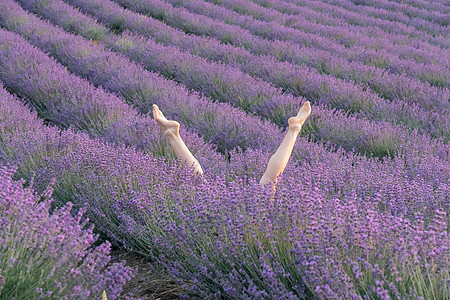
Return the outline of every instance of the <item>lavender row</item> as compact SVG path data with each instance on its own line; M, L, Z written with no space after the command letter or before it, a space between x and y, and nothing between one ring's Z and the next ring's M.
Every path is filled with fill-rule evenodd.
M425 98L435 95L444 105L448 106L448 90L446 89L442 92L439 88L431 87L427 82L423 83L416 79L412 79L405 76L399 77L372 66L366 66L355 61L351 63L342 58L338 58L327 52L313 49L303 48L288 42L276 42L264 41L253 38L253 42L247 34L244 45L240 42L246 35L242 32L233 30L229 25L218 27L217 21L201 16L193 14L181 9L174 8L168 4L160 3L156 0L152 2L140 2L125 0L118 0L122 4L126 4L134 10L143 13L147 13L157 18L160 13L168 10L173 12L163 14L163 19L171 25L189 32L194 32L199 35L210 35L218 37L221 41L226 41L233 35L232 45L243 46L256 54L263 54L267 52L282 60L296 64L305 65L315 68L318 73L323 72L347 80L360 82L371 87L380 95L395 99L399 97L403 99L416 98L418 94ZM395 65L401 69L405 68L409 70L398 70L401 71L414 72L410 75L429 79L433 84L446 86L448 82L447 70L442 70L442 66L431 66L427 69L415 64L399 63ZM391 66L392 59L385 60L384 54L372 63L390 69L397 68ZM199 9L208 7L198 0L195 7ZM363 53L355 55L364 57ZM417 103L423 103L423 100L418 100ZM416 92L423 88L424 92ZM257 26L257 28L264 28L264 26ZM392 90L393 81L395 88ZM186 22L180 22L181 18ZM379 55L377 51L372 51ZM214 13L218 12L215 8Z
M272 21L263 23L248 16L244 16L220 7L204 4L200 1L195 1L200 5L195 5L195 12L204 14L224 21L228 24L236 24L248 29L253 33L272 39L273 38L290 41L296 41L308 43L308 47L301 47L301 63L314 68L323 73L331 74L339 78L363 83L369 86L384 97L393 97L388 93L383 93L380 86L373 82L374 72L378 83L382 81L385 86L390 81L387 77L397 78L390 72L407 75L402 77L401 81L411 81L422 89L429 90L433 89L427 83L441 87L449 86L448 69L445 62L441 64L434 58L439 57L445 59L445 52L440 49L438 51L424 48L420 50L410 46L410 42L407 42L408 46L396 46L390 47L385 43L377 42L374 49L365 49L372 40L371 38L361 38L342 28L326 30L326 34L320 35L303 31L308 25L316 31L318 26L315 22L301 22L297 26L301 31L290 28L286 28ZM240 13L249 14L250 9L255 9L257 14L267 16L267 10L247 1L233 0L219 1L220 5L230 9L236 10ZM358 46L349 48L348 45L340 45L340 50L328 42L325 48L320 46L325 36L328 40L328 36L341 36L354 42L358 40ZM189 2L189 8L184 2L176 0L168 0L172 3L181 4L188 9L192 8L193 2ZM309 43L315 40L314 44L311 48ZM439 93L439 89L435 89L433 93ZM295 22L290 18L288 23ZM418 79L425 81L423 85ZM350 62L344 59L350 57ZM213 0L207 0L211 2L217 3ZM336 57L337 54L344 57ZM392 53L398 54L393 57ZM336 46L340 43L334 42ZM411 60L411 55L415 60ZM384 76L384 80L379 79Z
M379 194L362 198L354 197L350 192L333 201L323 196L335 191L332 185L322 192L316 188L337 175L354 174L359 185L372 178L368 172L373 162L357 157L345 159L336 157L331 164L303 164L301 183L296 177L300 170L291 170L292 180L281 181L275 196L269 201L270 194L254 183L246 184L240 181L226 185L222 179L199 182L185 171L124 147L114 148L70 131L57 132L50 130L41 136L23 137L27 130L10 130L24 126L25 122L7 114L1 116L5 130L0 131L3 141L0 153L12 153L10 160L19 165L21 170L36 170L36 183L47 183L51 177L56 179L54 196L60 199L72 199L78 204L86 205L87 213L102 231L117 243L153 259L165 266L179 283L196 282L185 286L187 293L201 297L224 296L233 297L284 296L295 300L306 294L310 296L357 295L360 286L368 288L363 294L376 295L370 288L378 280L384 289L406 295L426 296L433 292L445 297L447 292L442 287L447 275L440 267L445 267L448 239L445 222L445 213L438 211L425 234L421 215L412 223L404 219L377 212L378 206L396 210L397 206L389 207L390 199ZM398 278L408 283L418 276L422 280L432 280L433 284L421 290L404 290ZM349 189L359 189L363 186L352 187L353 179L343 177L339 182ZM422 257L419 274L412 263L414 252ZM394 175L395 168L388 173L378 169L381 177ZM397 185L397 200L402 196L399 189L406 191L405 186ZM442 185L432 196L445 195ZM388 179L378 181L383 185L399 182ZM18 152L10 149L22 149L21 161L15 157ZM420 245L411 238L418 234L422 237ZM393 267L399 270L395 277L389 276ZM431 260L437 268L425 268ZM399 246L403 250L401 257L396 255ZM383 191L394 190L392 186L385 186ZM403 239L391 238L400 232ZM418 203L426 193L416 198ZM34 131L37 120L32 120ZM326 231L327 226L337 230ZM32 149L23 145L34 144ZM297 244L298 239L304 241L301 245ZM316 220L330 220L323 223ZM370 186L365 186L366 194Z
M275 196L271 205L267 195L253 181L249 186L239 182L230 184L224 190L225 183L199 185L198 189L188 179L169 179L172 187L177 187L170 197L160 200L159 191L135 193L135 210L141 212L144 205L149 209L139 214L127 224L131 235L138 235L143 241L157 241L148 257L159 260L168 269L174 280L185 288L190 295L200 298L213 298L217 297L263 299L267 298L300 299L315 295L325 298L347 297L353 294L356 299L361 286L366 288L362 295L377 295L377 289L371 290L370 286L377 284L382 287L379 296L390 292L411 297L437 293L444 298L448 293L445 287L447 275L448 233L444 212L438 211L429 228L430 232L422 238L420 246L414 242L414 237L422 228L421 215L412 223L404 219L377 212L374 208L383 201L374 197L361 200L345 195L340 201L327 199L319 193L304 192L308 185L298 183L297 179L279 187L281 193ZM408 290L399 282L403 280L409 287L414 277L433 282L422 290ZM410 261L419 252L424 266L433 260L438 268L421 268L421 272ZM118 191L110 185L106 191L113 195ZM88 190L82 197L99 197ZM402 248L403 258L396 253ZM400 233L403 239L394 238ZM394 275L388 276L394 267ZM116 197L115 201L125 201Z
M391 11L370 6L360 5L344 0L331 0L329 1L324 1L326 6L331 5L331 9L334 7L338 7L348 12L345 14L352 13L356 13L363 17L369 17L371 22L383 23L384 26L389 27L395 24L408 28L410 28L405 30L413 30L419 33L427 35L431 38L438 35L445 38L446 33L445 28L435 23L425 20L422 18L411 18L405 15L398 10ZM307 3L294 0L291 3L303 6ZM383 22L376 21L376 19L383 19Z
M295 3L282 1L268 0L252 0L264 7L271 7L283 13L291 15L300 15L312 21L315 21L321 24L336 26L351 25L362 27L372 28L372 26L390 34L394 33L407 36L429 42L430 44L444 46L448 47L449 43L447 39L441 35L437 36L430 36L412 27L399 22L395 22L361 14L357 12L349 11L339 6L334 6L325 2L311 1L304 1Z
M410 18L401 13L399 10L394 10L394 12L390 12L389 10L381 9L377 9L373 7L362 5L357 5L349 1L343 0L329 0L325 3L329 3L335 6L338 6L350 11L355 12L359 14L366 14L369 16L376 17L381 15L383 19L391 20L407 26L415 28L417 30L422 31L430 35L434 34L443 36L446 34L445 27L441 26L438 24L430 22L421 18ZM294 0L293 3L302 5L302 2ZM441 20L445 22L445 19Z
M63 128L73 128L89 134L91 136L116 144L130 145L145 152L168 157L175 157L165 137L151 117L140 116L119 98L105 92L100 88L96 89L86 81L71 74L63 67L43 53L29 44L20 37L10 32L1 30L0 35L2 35L0 56L1 80L11 89L20 95L29 99L31 104L41 117ZM204 143L196 134L183 130L183 137L188 145L200 158L201 163L207 166L220 166L224 164L224 158L216 153L212 146ZM6 7L2 5L2 9Z
M100 0L89 1L79 0L69 0L71 4L81 8L81 10L92 14L101 21L118 30L129 29L147 36L154 37L155 41L169 45L175 45L182 49L211 60L221 61L238 68L247 73L273 83L296 96L303 96L316 103L321 103L355 112L361 111L360 115L364 115L371 119L387 120L393 123L401 122L410 128L419 128L425 133L429 133L435 136L449 136L447 123L449 120L435 112L426 112L416 106L393 102L388 104L383 99L375 97L370 93L362 90L351 84L338 80L333 77L321 75L305 68L300 68L291 64L278 62L273 58L266 56L254 56L245 50L222 44L212 39L188 35L153 19L123 9L110 1Z
M1 271L0 290L2 297L23 299L46 298L69 298L86 299L99 298L105 289L110 300L120 297L124 284L131 278L132 270L121 263L114 263L107 267L110 261L110 243L106 242L96 247L92 245L97 239L97 235L93 235L92 228L84 229L86 222L81 222L82 212L73 218L71 214L72 204L68 203L49 214L50 206L54 201L50 199L54 187L50 186L39 196L33 191L34 186L24 189L22 180L17 182L12 180L15 169L0 166L0 215L2 221L0 227L0 254L2 258L0 265ZM14 156L18 159L27 159L36 153L47 136L57 137L59 133L54 128L45 128L40 120L15 98L10 95L0 85L0 165L9 164L18 162L10 159ZM14 175L23 175L24 169Z
M309 7L302 7L280 0L251 0L251 2L243 2L235 8L236 11L252 15L255 18L262 19L268 21L278 20L282 25L309 32L319 32L323 35L328 36L342 43L347 47L357 44L366 47L377 47L378 43L382 42L384 47L388 47L389 51L397 51L396 46L401 46L400 49L411 49L412 52L425 49L440 49L445 44L445 41L425 35L421 31L419 34L409 31L408 33L402 32L396 32L393 28L383 29L382 24L363 26L354 25L352 20L356 18L370 18L369 16L348 12L340 16L334 17L331 15L326 6L316 10L314 10ZM343 33L348 34L350 31L350 37L342 36ZM375 19L377 22L381 19ZM264 14L260 13L264 10Z
M175 0L164 1L160 0L146 1L115 0L121 4L127 6L138 12L148 14L158 19L162 19L170 25L198 35L216 37L225 43L229 43L249 50L256 54L270 54L281 60L303 65L305 59L300 54L305 46L311 46L337 54L349 60L359 57L365 63L379 64L380 58L382 62L391 55L385 51L382 56L376 51L360 54L361 49L355 50L356 55L350 53L346 56L342 51L346 52L345 47L310 34L304 34L296 30L287 28L273 23L269 27L267 22L259 22L251 18L250 23L247 19L239 21L239 14L234 13L237 19L232 17L229 10L222 11L218 8L202 1L190 1L186 3ZM427 65L419 64L423 67L419 68L415 62L406 60L404 64L399 59L389 58L387 62L387 70L391 65L393 70L399 69L403 72L413 72L417 69L420 73ZM236 22L243 25L246 30L236 25L230 25L226 23L236 24ZM443 70L439 70L440 76L447 76ZM441 56L433 56L438 62ZM212 19L209 15L219 19ZM435 67L428 71L433 72ZM439 69L442 64L437 64ZM408 68L411 64L412 70Z
M0 265L2 271L0 287L0 291L5 299L30 299L47 298L70 299L85 299L100 298L105 291L110 299L118 299L124 285L131 277L131 270L122 263L116 263L106 268L110 261L110 243L106 242L94 249L89 249L97 239L91 229L83 230L85 222L81 223L82 213L75 217L70 214L72 206L68 204L63 208L55 210L49 215L52 200L40 201L40 197L33 194L30 188L23 189L23 181L16 182L12 180L14 170L2 167L0 171L0 213L2 217L0 236L2 243L0 250L2 261Z
M283 27L277 22L270 21L268 22L259 20L248 15L250 11L255 10L258 15L267 15L268 10L255 4L240 0L226 0L222 1L212 0L206 0L221 7L205 3L203 9L196 4L201 1L190 1L188 5L180 0L168 0L171 4L184 7L193 12L203 14L207 11L207 16L224 21L228 24L234 24L249 30L253 34L264 37L271 40L283 40L290 41L329 52L352 61L356 59L366 63L373 61L380 60L382 56L377 52L366 49L368 44L363 44L359 47L347 47L336 42L328 36L323 36L314 34L306 33L301 29ZM433 60L440 60L445 52L439 48L417 49L409 47L405 49L401 46L390 48L383 44L385 60L387 57L393 66L397 61L414 63L419 62L419 65L423 65L424 60L427 64L438 64L438 61L433 62ZM303 22L298 25L299 28L304 28ZM271 10L268 14L272 16L273 12ZM372 50L381 50L378 48Z
M400 13L404 15L411 20L416 18L429 21L436 24L440 26L445 26L449 25L448 17L448 13L450 12L449 8L445 6L441 6L437 10L431 10L427 8L419 8L409 4L411 3L396 3L392 1L377 1L367 0L361 5L370 7L372 11L376 11L377 13L381 10L390 11L395 11ZM393 14L379 14L379 17L388 19Z
M388 34L377 28L371 28L370 33L360 27L354 28L349 24L340 24L340 27L325 26L316 22L307 20L303 15L296 15L294 16L281 13L274 9L262 7L253 2L238 0L207 0L210 2L224 6L241 14L249 15L258 20L269 22L274 21L284 26L308 33L335 40L344 45L347 51L358 46L357 50L366 49L378 50L382 49L387 52L396 56L390 58L395 60L402 59L411 59L411 57L417 61L430 63L433 60L429 59L431 52L441 56L443 52L440 48L421 41L404 36L398 37L392 34ZM326 18L327 14L321 17ZM354 51L349 52L354 55Z
M233 68L220 64L210 63L204 59L181 52L176 47L166 47L156 43L152 40L124 33L121 37L108 34L106 29L73 8L58 0L45 1L45 5L39 1L22 3L26 8L47 18L63 28L89 38L93 32L101 32L105 35L100 40L110 47L141 63L148 68L161 73L166 76L182 82L190 88L195 89L216 100L228 102L243 109L264 117L279 125L285 125L288 117L295 114L302 99L297 99L285 94L265 82L257 80ZM330 142L347 150L356 150L362 153L378 156L391 155L395 154L402 145L432 145L433 150L437 146L433 141L415 134L411 135L406 131L382 122L369 122L365 120L347 116L341 113L326 110L315 106L311 121L305 124L303 131L317 140Z
M405 5L413 7L430 11L437 11L446 13L449 12L449 7L445 5L445 1L439 1L441 0L434 1L414 0L409 0L405 2L404 3ZM395 2L403 4L401 1L397 0L398 1L393 1Z

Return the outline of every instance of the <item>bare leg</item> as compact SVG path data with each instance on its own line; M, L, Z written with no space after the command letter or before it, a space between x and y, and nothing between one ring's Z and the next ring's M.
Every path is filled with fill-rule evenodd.
M203 175L203 171L198 161L192 154L187 147L181 137L179 133L180 124L178 122L171 120L167 120L156 104L153 104L153 116L155 120L167 138L169 142L177 157L181 159L181 164L183 167L187 164L194 167L194 174Z
M278 176L283 172L291 155L296 139L300 131L302 126L306 119L311 113L311 108L308 100L301 108L296 116L292 117L288 120L289 128L287 133L281 144L273 156L270 159L266 171L260 180L260 184L264 185L267 183L271 183L274 191Z

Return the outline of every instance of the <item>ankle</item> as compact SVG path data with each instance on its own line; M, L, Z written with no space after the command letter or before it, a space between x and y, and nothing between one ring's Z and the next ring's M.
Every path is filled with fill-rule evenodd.
M179 128L169 128L165 130L164 131L164 135L168 138L176 138L180 136L179 133Z
M288 132L298 135L301 130L302 126L303 125L297 124L289 124Z

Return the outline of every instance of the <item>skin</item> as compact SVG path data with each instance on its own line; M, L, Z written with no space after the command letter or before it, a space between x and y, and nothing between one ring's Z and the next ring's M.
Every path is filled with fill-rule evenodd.
M308 100L301 108L296 116L288 119L289 128L282 142L277 150L274 155L270 159L266 171L260 180L260 184L264 185L268 183L272 184L273 189L275 192L275 187L279 176L284 170L288 162L290 157L297 137L305 121L311 112L311 106Z
M168 140L171 146L178 158L180 158L182 167L184 167L186 164L194 167L194 174L198 174L201 176L203 175L203 171L198 161L192 154L185 144L181 137L179 133L180 124L177 122L172 120L168 120L160 110L156 104L153 105L153 117Z
M279 147L275 153L270 159L266 171L260 180L260 184L264 185L268 183L272 185L273 191L275 191L277 180L279 176L284 170L289 160L297 137L305 121L311 112L311 107L308 100L300 109L296 116L289 118L288 122L289 126L287 133ZM194 170L194 174L203 175L203 171L197 159L192 154L183 141L179 133L180 124L177 122L172 120L168 120L155 103L153 106L153 117L167 138L176 155L180 158L183 167L187 164L193 166Z

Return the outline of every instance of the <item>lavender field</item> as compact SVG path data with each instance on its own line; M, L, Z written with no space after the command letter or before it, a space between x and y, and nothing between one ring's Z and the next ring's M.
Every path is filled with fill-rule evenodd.
M443 0L13 0L0 0L0 299L106 299L241 299L450 299L450 2ZM283 140L289 120L309 100L313 111L301 130L288 164L273 192L270 186L258 184L269 160ZM181 137L205 170L203 177L192 175L192 169L182 165L152 116L152 104L157 104L167 117L181 123ZM138 258L168 287L157 295L150 287L135 286L136 279L148 276L141 269L114 255L118 252Z

